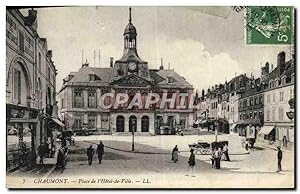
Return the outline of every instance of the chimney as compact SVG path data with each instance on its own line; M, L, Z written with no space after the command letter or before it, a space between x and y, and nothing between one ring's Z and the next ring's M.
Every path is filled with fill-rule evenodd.
M163 58L161 58L161 64L159 69L162 70L164 69L163 62Z
M266 73L269 73L269 65L268 61L265 65L265 69Z
M262 82L266 81L267 77L269 74L269 64L270 63L266 62L265 66L261 68L261 80Z
M202 98L204 98L205 92L204 88L202 91Z
M36 27L32 25L35 23L35 22L37 18L37 11L32 9L28 10L28 15L29 16L25 17L25 25L27 26L31 26L35 27L35 31L36 29Z
M110 67L113 68L113 64L114 58L112 57L110 57Z
M284 72L285 68L285 52L280 52L277 57L277 66L279 67L280 71L280 75Z

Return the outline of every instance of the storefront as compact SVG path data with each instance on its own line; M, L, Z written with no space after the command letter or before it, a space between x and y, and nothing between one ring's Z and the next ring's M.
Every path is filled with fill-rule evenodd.
M276 131L274 126L263 126L258 133L258 140L259 142L263 142L271 144L275 142L275 139Z
M10 171L20 167L29 167L35 164L36 156L36 130L38 122L38 116L39 110L32 108L10 104L6 104L6 112L7 118L6 122L7 140L6 144L7 150L7 168L6 166L7 171Z

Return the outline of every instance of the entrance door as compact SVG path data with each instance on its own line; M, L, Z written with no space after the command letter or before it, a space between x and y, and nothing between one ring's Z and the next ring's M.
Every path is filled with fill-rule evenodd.
M149 117L147 116L143 116L141 119L141 131L144 132L149 132Z
M174 116L168 116L168 127L169 125L172 129L174 126Z
M129 119L129 132L132 132L134 130L135 133L137 130L137 120L136 116L130 116Z
M119 132L124 132L124 117L122 116L117 116L116 123L116 131Z

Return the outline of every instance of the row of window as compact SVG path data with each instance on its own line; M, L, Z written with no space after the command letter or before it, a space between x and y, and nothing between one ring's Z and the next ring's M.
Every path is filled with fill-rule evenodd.
M19 31L19 51L21 51L23 53L25 50L25 45L24 40L25 40L23 32ZM42 69L42 67L41 69L42 57L40 51L38 54L38 69L40 73ZM50 82L51 75L51 71L50 67L47 67L46 70L46 77ZM53 73L52 76L52 83L54 86L55 82L55 73Z
M73 125L72 127L77 129L81 129L82 128L84 123L83 122L83 115L76 115L74 121ZM88 119L87 128L90 129L96 128L97 119L96 115L88 115ZM108 122L108 115L101 115L101 121L102 123L107 122Z
M249 114L245 113L241 113L240 116L240 120L253 119L262 119L263 115L262 112L258 112L254 111L255 112L249 112Z
M293 82L293 78L294 80L293 76L291 77L283 76L282 78L277 78L274 80L270 80L269 83L269 88L273 88L278 86L283 85L290 83L291 83L292 80Z
M80 108L84 107L84 102L83 91L81 90L79 91L74 91L74 107ZM96 98L96 91L92 90L93 91L88 91L88 107L91 108L95 108L97 107ZM62 103L62 107L64 107L63 101Z
M255 105L263 104L263 100L262 96L257 96L253 97L249 97L249 98L242 101L241 101L239 105L240 105L240 108L245 107L247 107Z
M279 121L283 121L284 120L284 116L285 112L283 107L279 107L278 110L278 114L277 112L277 111L276 107L274 107L271 109L267 108L266 111L266 121L276 121L276 115L277 113L278 115L278 119Z
M292 99L294 95L294 91L292 87L289 91L288 98L289 99L285 99L285 91L279 91L279 102L284 102L286 100ZM277 91L272 92L274 93L268 93L266 97L266 103L275 103L277 102L277 98L275 97L277 97L276 93ZM271 95L272 97L272 102L271 99Z
M211 109L217 109L218 105L218 102L212 102L211 105Z
M40 51L38 54L38 69L41 74L42 71L42 57ZM48 66L46 69L46 78L50 83L51 77L51 68ZM52 84L55 85L55 79L56 81L55 73L52 73Z

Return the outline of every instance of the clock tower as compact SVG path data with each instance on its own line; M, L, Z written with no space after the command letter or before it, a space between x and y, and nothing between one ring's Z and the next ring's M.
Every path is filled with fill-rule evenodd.
M144 61L138 56L137 49L137 31L135 27L132 22L131 10L131 6L129 9L129 22L125 28L123 35L124 37L124 48L123 55L120 59L116 61L114 65L115 73L115 77L116 79L133 74L135 74L135 75L151 81L150 75L149 74L148 63Z

